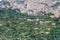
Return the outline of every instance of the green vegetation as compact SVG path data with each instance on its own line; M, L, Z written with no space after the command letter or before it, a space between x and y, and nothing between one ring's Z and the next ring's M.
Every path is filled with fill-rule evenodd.
M6 10L8 9L0 9L0 40L60 40L60 24L59 26L60 22L59 23L60 19L60 18L52 18L49 16L54 14L48 13L50 14L46 14L39 16L41 15L34 16L21 13L17 13L17 12L13 10L8 10L10 9ZM43 20L42 24L39 20L38 23L36 20L34 21L27 21L27 19L31 19L31 20L35 19L43 19L42 22ZM44 22L46 21L52 21L50 22ZM52 23L55 23L55 25L52 25Z

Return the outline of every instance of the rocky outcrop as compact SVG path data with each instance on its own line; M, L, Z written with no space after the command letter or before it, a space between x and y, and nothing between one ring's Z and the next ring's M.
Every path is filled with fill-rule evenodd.
M19 9L17 10L18 12L20 11L20 12L22 12L22 13L27 13L27 14L32 15L33 14L33 15L37 15L39 12L53 13L56 17L59 17L60 16L60 1L59 0L2 0L2 1L0 1L0 7L4 8ZM18 10L20 10L18 11Z

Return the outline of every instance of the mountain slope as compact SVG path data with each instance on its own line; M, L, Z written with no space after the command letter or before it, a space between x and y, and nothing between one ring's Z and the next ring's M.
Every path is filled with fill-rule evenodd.
M53 14L44 14L44 15L41 15L41 16L39 15L38 16L32 16L32 15L29 16L29 15L26 14L23 14L23 13L17 13L16 11L12 10L9 9L8 11L7 9L0 9L0 40L45 40L46 39L46 40L60 40L59 38L60 38L59 34L60 35L60 29L59 28L60 28L60 24L59 24L60 22L59 22L60 20L59 20L60 18L52 18L48 16L53 15ZM49 19L47 19L49 17ZM58 34L57 32L59 32ZM58 28L56 29L56 28ZM55 37L55 36L57 36ZM55 33L54 33L55 32ZM55 34L55 35L54 35ZM57 38L58 37L58 38Z

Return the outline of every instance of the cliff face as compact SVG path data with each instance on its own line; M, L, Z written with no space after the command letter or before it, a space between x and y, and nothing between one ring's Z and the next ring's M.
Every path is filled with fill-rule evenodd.
M30 14L34 14L35 15L39 13L40 12L42 12L51 13L49 12L53 13L57 18L59 16L60 10L60 0L4 0L0 1L0 7L5 8L17 9L15 10L19 12L21 11L22 13L26 13L30 15Z

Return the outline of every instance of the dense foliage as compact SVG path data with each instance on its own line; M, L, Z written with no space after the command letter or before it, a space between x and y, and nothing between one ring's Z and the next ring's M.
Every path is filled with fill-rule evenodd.
M42 14L37 16L24 14L22 13L17 13L16 11L8 9L9 10L5 9L0 9L0 40L60 40L60 27L59 22L60 24L59 20L60 22L60 18L52 18L49 16L54 14L46 14L42 15ZM40 21L36 22L37 21L27 21L27 19L43 19L44 23L40 23ZM55 23L57 25L52 25L52 23ZM45 21L52 21L47 23ZM50 27L51 30L49 30ZM47 34L48 33L50 34Z

